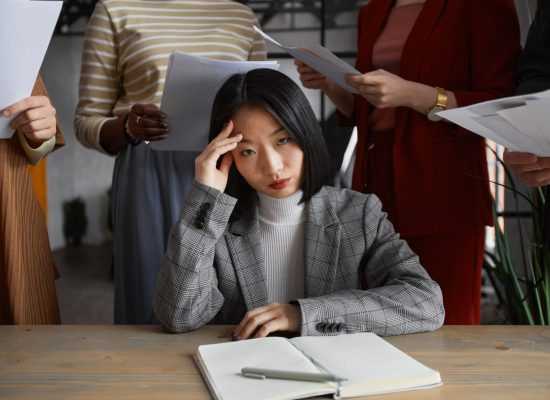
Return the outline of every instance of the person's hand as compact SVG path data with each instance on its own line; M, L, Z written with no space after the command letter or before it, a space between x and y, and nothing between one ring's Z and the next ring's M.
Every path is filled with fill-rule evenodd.
M14 116L16 117L11 121L9 126L13 129L19 130L25 137L31 147L37 147L55 135L56 131L56 110L51 104L49 98L45 96L30 96L19 101L7 107L3 111L3 116L8 118Z
M360 95L364 97L368 102L378 108L383 108L404 106L408 106L407 102L409 97L411 82L384 70L377 70L359 75L347 75L345 79L348 84L356 89Z
M260 338L265 337L271 333L276 331L295 332L299 332L301 323L301 312L298 305L277 303L273 302L263 307L256 308L247 312L242 320L233 332L234 339L239 340L251 338Z
M503 157L505 163L526 185L533 187L538 187L548 185L550 184L550 157L538 157L532 154L505 150Z
M229 121L218 136L213 139L199 156L195 160L195 179L204 184L223 192L227 184L228 176L231 165L233 161L233 157L230 151L236 148L237 144L242 140L242 134L238 134L234 136L230 136L233 130L233 122ZM222 157L218 170L217 163L221 156Z
M166 120L166 114L161 111L156 105L150 104L145 104L135 103L132 107L128 116L128 125L131 136L144 141L158 141L166 138L170 131L169 125Z
M312 68L303 62L295 58L294 63L297 67L297 71L300 76L300 80L303 86L310 89L316 89L327 90L330 84L329 80Z

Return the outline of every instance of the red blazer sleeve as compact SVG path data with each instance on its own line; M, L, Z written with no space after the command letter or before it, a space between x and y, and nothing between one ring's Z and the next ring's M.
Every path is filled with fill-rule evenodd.
M471 62L471 77L472 89L453 90L459 107L507 96L513 95L516 88L516 64L520 49L518 38L520 34L516 11L513 0L483 0L471 2L471 17L469 23ZM511 43L517 43L517 46L510 46Z

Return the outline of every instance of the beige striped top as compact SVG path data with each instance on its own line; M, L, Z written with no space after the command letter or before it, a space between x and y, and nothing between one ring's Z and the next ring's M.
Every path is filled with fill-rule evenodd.
M168 58L173 49L215 59L240 61L249 60L264 60L266 56L264 41L253 30L254 25L259 25L257 19L249 8L237 2L226 0L100 0L96 6L86 30L82 61L78 103L75 119L75 132L80 142L86 146L104 152L99 143L99 134L102 124L111 118L125 116L134 103L149 103L160 105L167 67Z

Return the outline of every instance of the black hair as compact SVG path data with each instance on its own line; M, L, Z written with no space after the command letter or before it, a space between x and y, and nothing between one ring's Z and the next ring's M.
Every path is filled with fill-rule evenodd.
M275 70L269 69L255 69L245 73L232 75L220 88L213 103L210 125L209 140L215 138L227 123L241 107L246 106L263 108L273 116L296 142L304 153L304 177L302 185L303 196L300 202L307 202L328 180L330 163L328 151L318 122L308 101L301 89L287 76ZM248 203L251 199L255 192L232 165L226 192L242 202Z

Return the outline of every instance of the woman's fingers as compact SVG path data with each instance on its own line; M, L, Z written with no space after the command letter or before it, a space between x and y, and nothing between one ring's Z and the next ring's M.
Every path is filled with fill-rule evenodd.
M28 137L33 136L37 136L38 132L44 131L44 130L48 131L56 128L56 122L55 118L51 117L33 120L32 120L23 124L18 124L18 129L20 129L23 134Z
M11 121L10 125L14 130L26 124L32 123L35 121L51 119L55 120L55 109L51 106L39 106L41 107L28 109L26 111L22 112L15 118Z
M271 304L248 311L234 331L234 339L246 339L252 337L258 338L266 336L273 332L280 331L285 331L298 332L300 329L301 314L299 306L292 304L270 303Z
M30 96L19 101L5 108L2 112L5 117L11 117L31 109L43 107L51 107L55 113L55 109L51 105L50 100L45 96Z
M227 152L227 153L223 155L221 161L219 169L221 173L222 173L227 176L228 176L230 168L233 162L233 156L231 152ZM235 146L236 148L236 143Z
M231 136L233 129L233 124L230 120L218 135L208 144L204 150L195 160L195 179L207 185L215 188L221 191L225 189L227 182L230 167L233 161L233 157L230 152L237 147L238 142L242 139L242 134ZM220 162L218 169L218 161Z
M166 114L159 109L155 104L145 104L137 103L132 106L129 116L129 125L131 133L138 138L143 140L150 141L161 140L167 137L170 132L170 128L166 118L167 118Z
M205 155L204 160L209 163L216 164L219 158L223 155L234 149L242 138L241 134L228 138L220 140L205 150Z
M272 313L272 302L271 304L248 311L239 325L235 330L235 335L240 339L246 339L252 336L258 329L258 327L266 323L274 318L274 316Z

